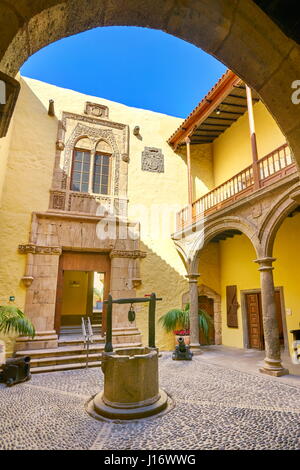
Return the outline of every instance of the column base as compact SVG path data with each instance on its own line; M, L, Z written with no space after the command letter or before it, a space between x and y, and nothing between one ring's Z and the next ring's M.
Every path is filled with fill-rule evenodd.
M265 362L264 366L259 369L260 372L265 374L268 375L278 377L282 376L287 375L289 374L289 370L285 368L283 368L281 363L280 360L274 360L266 358L264 362Z
M198 343L190 343L190 350L193 354L194 356L199 355L203 354L202 353L202 349L201 351L200 344Z

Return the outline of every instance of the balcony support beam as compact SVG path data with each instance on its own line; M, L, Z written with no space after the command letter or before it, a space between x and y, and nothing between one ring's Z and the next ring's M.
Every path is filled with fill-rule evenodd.
M253 110L252 93L251 89L247 84L246 86L247 104L250 134L251 148L252 152L253 168L253 172L254 186L257 190L260 186L260 182L258 164L258 159L257 142L255 128L254 115Z
M193 185L191 169L191 163L190 144L191 142L189 137L186 137L185 140L186 145L187 165L188 186L188 197L189 217L189 221L192 222L192 214L193 194Z

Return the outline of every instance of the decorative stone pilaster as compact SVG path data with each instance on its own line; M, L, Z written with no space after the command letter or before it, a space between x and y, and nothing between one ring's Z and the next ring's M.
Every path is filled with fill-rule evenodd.
M265 362L264 366L260 368L260 372L277 377L288 374L288 370L283 368L281 362L279 332L276 312L275 293L273 277L273 262L277 259L270 257L255 260L255 262L259 264L259 267L261 282L262 314L266 356L264 362Z
M199 274L189 274L186 276L189 282L190 306L190 347L194 354L201 354L199 339L199 330L198 307L198 282Z
M53 348L57 347L58 343L58 338L54 327L58 264L62 249L58 246L53 246L39 245L32 243L27 244L19 245L19 253L23 254L27 254L26 272L22 279L27 288L25 307L25 313L35 326L36 334L34 339L22 336L17 338L15 347L17 351L22 350L27 350Z

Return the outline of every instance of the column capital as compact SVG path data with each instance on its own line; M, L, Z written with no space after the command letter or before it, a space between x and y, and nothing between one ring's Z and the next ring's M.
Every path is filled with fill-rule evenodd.
M272 265L275 260L276 262L276 258L270 257L265 257L263 258L262 258L254 260L254 262L259 264L259 271L271 271L275 268Z
M185 141L186 144L190 144L191 141L189 136L185 137L184 141Z
M198 282L198 278L199 278L201 274L197 273L190 273L185 276L191 284L193 282L197 283Z

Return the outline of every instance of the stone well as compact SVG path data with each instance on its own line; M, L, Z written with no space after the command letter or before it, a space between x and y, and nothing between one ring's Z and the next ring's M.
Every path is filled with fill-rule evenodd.
M142 347L135 347L137 348L117 349L111 353L103 353L102 369L105 377L104 382L104 390L95 396L88 406L88 412L95 416L95 414L108 418L115 419L125 419L123 420L144 418L158 413L166 408L168 399L167 395L163 390L159 389L158 366L158 352L156 348Z

